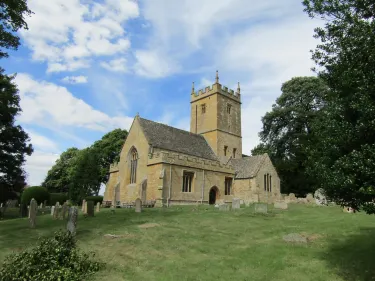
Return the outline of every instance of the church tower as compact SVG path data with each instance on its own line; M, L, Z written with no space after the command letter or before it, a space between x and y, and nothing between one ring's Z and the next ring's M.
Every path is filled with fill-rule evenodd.
M207 87L203 90L195 91L193 82L191 94L191 113L190 132L203 135L213 150L222 162L226 162L231 158L242 158L242 144L241 121L241 109L240 84L235 92L220 84L219 81L218 71L216 71L216 77L215 82L211 87Z

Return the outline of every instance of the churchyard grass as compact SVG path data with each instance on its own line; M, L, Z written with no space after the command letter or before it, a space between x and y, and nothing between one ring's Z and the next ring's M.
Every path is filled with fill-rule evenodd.
M227 212L220 211L211 206L177 206L166 209L143 209L141 213L135 213L134 209L117 209L113 215L109 209L102 209L92 217L84 217L80 211L77 226L77 234L78 246L85 251L95 251L98 259L106 263L106 267L89 280L192 280L276 280L280 281L327 280L347 280L356 281L375 280L375 217L361 213L353 214L343 213L341 208L335 206L323 207L294 204L289 204L289 210L273 210L270 205L268 214L254 214L253 207L249 207ZM26 218L0 221L0 263L11 251L19 251L35 243L38 236L47 236L60 228L65 229L67 221L55 220L49 215L37 216L36 228L31 229ZM299 233L310 237L310 242L303 244L291 244L283 241L283 236L291 233ZM104 234L113 234L122 236L117 238L106 238Z

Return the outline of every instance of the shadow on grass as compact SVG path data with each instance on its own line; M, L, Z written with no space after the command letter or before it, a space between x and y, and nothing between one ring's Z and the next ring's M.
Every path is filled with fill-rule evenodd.
M350 236L344 241L332 242L328 249L327 254L324 255L323 259L326 260L331 267L336 270L337 274L346 280L353 280L364 281L375 280L375 228L361 228L359 234Z

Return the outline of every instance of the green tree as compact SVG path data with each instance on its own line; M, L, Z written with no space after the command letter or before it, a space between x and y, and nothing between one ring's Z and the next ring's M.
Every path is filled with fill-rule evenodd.
M72 169L72 173L71 182L69 186L69 198L75 202L79 202L88 196L94 195L98 195L100 188L101 183L100 180L100 168L98 164L100 157L93 148L87 148L80 151L77 156L74 160L74 169Z
M14 33L21 29L29 29L25 20L25 16L29 16L33 13L29 9L27 5L27 0L0 0L0 58L8 57L8 53L3 49L12 49L16 50L20 44L20 38Z
M262 143L252 150L252 154L259 154L268 153L272 160L280 176L282 192L287 193L292 192L303 197L314 189L314 183L312 179L307 176L305 169L307 159L306 148L311 143L312 137L312 123L324 106L328 88L321 79L314 77L295 77L283 84L281 88L282 93L273 106L271 111L266 113L262 120L263 128L259 135Z
M313 18L318 17L326 20L325 27L315 29L315 37L320 39L321 43L313 52L313 58L320 69L319 76L330 88L327 104L324 109L321 116L314 125L314 132L316 139L315 147L310 147L310 164L308 172L315 177L331 199L342 205L364 210L369 213L375 213L375 205L368 202L375 201L375 179L374 175L375 161L375 123L374 119L375 107L375 23L375 5L373 1L367 0L304 0L305 11Z
M21 111L19 104L20 99L16 85L13 82L14 76L6 76L0 68L0 152L0 188L3 190L7 188L12 191L20 192L20 186L24 185L25 175L22 166L24 164L26 155L31 155L33 151L32 145L28 144L29 140L27 133L25 133L21 126L15 124L15 118Z
M47 188L49 192L69 192L69 185L72 180L72 173L74 169L75 161L74 161L77 156L79 152L79 149L73 147L68 149L60 155L60 157L48 172L46 177L42 184L42 186Z
M125 130L120 129L116 129L104 135L101 140L96 141L92 146L99 158L98 164L100 169L100 183L106 184L109 178L109 165L120 160L120 153L128 134L129 133Z

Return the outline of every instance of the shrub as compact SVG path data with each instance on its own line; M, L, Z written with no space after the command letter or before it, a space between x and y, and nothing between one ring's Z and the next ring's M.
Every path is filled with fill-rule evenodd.
M46 188L39 186L34 186L26 188L25 188L21 196L21 204L24 204L29 205L32 198L34 198L37 202L38 204L42 203L46 200L49 200L50 195Z
M93 201L94 203L94 205L96 205L98 201L101 204L103 200L103 196L89 196L84 199L87 201Z
M49 204L50 206L54 205L58 202L59 202L61 206L64 202L68 200L68 198L67 194L63 193L50 193L50 197Z
M39 239L39 244L34 248L15 254L8 256L0 269L0 280L14 281L23 280L53 281L57 280L66 281L80 281L88 275L98 271L104 264L92 260L90 257L95 255L92 253L88 254L80 252L76 247L76 239L68 232L55 232L54 236L49 238Z

